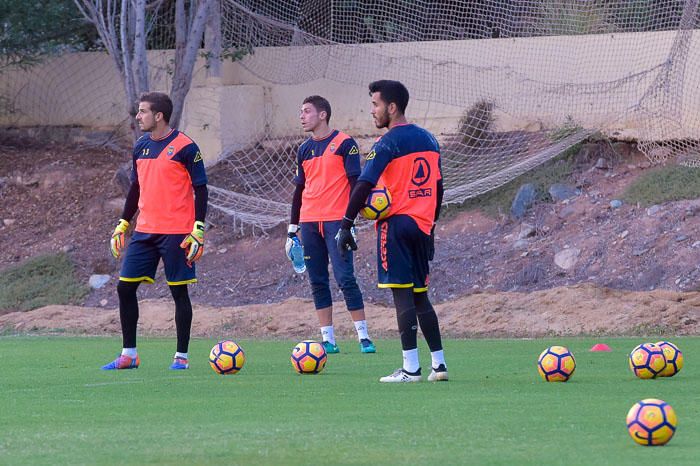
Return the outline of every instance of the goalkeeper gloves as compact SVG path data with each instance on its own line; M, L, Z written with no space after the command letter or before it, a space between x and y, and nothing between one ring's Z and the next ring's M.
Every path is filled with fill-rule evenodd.
M338 232L335 237L338 249L342 257L345 258L345 253L348 249L354 251L358 249L353 233L350 228L340 228Z
M123 219L120 219L118 224L113 233L111 237L110 244L110 251L114 258L119 258L123 249L125 245L125 233L129 226L129 222Z
M296 237L299 230L299 226L291 223L288 227L288 231L287 238L285 246L285 252L290 261L293 260L291 253L291 249L293 245L295 236Z
M433 224L430 235L428 249L428 260L431 261L434 259L435 247L435 228L436 224Z
M187 262L190 267L193 262L195 262L200 259L204 251L204 230L205 226L204 222L199 221L195 221L193 229L191 233L187 235L180 245L181 248L185 249Z

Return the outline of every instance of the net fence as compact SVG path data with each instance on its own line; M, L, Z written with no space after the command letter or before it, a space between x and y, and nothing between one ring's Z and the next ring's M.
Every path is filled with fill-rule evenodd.
M235 62L225 60L225 70L215 83L196 79L182 118L187 132L197 140L214 137L219 172L227 173L212 187L211 205L240 222L267 229L288 219L296 150L305 137L298 123L298 111L304 96L323 94L333 105L333 125L356 138L365 153L379 132L372 126L366 85L377 79L399 79L411 91L408 118L432 131L441 142L446 204L458 203L500 186L600 131L614 138L637 140L638 147L655 163L674 156L687 165L698 165L700 132L700 48L694 33L698 25L698 0L290 0L221 0L217 5L217 27L228 58L240 50ZM0 100L19 124L66 122L70 124L100 126L103 107L125 108L119 82L103 54L95 54L93 61L83 59L78 70L70 55L52 61L51 66L28 70L17 79L0 81ZM149 41L152 82L167 85L171 62L167 50L174 46L172 2L162 1L149 14ZM70 92L77 73L86 77L78 101ZM210 70L200 63L195 75L205 76ZM26 108L40 109L27 116Z
M700 123L693 109L698 107L699 54L693 52L693 33L698 21L698 1L596 1L556 0L534 1L291 1L261 2L251 1L225 1L222 11L223 36L230 47L246 44L266 49L243 58L240 65L261 80L291 90L303 85L313 94L313 83L340 83L336 88L362 96L368 83L379 78L399 79L410 89L414 117L436 132L442 144L447 204L460 202L502 185L601 130L612 136L634 135L641 150L655 163L672 156L684 157L687 164L695 163ZM274 210L284 216L289 193L293 156L279 160L280 143L290 146L302 139L296 136L281 140L263 135L260 152L235 153L230 166L244 181L250 168L244 161L253 155L256 175L245 187L251 197L275 198ZM227 210L235 216L245 199L231 202ZM270 196L270 179L280 184L275 196ZM442 121L431 125L431 117ZM263 165L268 175L259 173Z

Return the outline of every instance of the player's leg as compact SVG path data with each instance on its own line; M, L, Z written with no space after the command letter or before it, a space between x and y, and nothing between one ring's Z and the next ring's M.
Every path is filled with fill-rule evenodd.
M413 298L413 274L411 269L410 250L404 239L406 221L403 215L397 215L380 222L378 227L377 253L379 288L391 288L393 296L402 348L403 366L388 376L380 378L380 382L417 382L421 380L421 374L417 344L417 318L415 304Z
M158 251L152 241L152 235L135 232L129 244L120 273L120 279L117 286L123 342L123 347L120 355L113 361L101 368L105 370L112 370L138 368L140 362L137 351L136 341L139 312L137 293L138 286L143 281L153 283L159 259Z
M417 227L413 234L413 260L414 282L413 295L418 321L422 332L431 352L432 371L428 377L428 381L448 381L448 375L444 355L438 318L428 296L429 274L429 261L428 256L430 237L419 229Z
M448 381L448 375L444 355L438 318L432 305L429 300L427 292L422 292L414 293L414 299L418 319L421 330L431 351L431 373L428 377L428 381Z
M117 292L119 300L120 319L123 341L123 353L132 357L136 357L136 347L137 325L139 317L139 311L137 295L137 290L140 282L133 282L119 281L117 288Z
M192 307L188 291L188 284L197 282L195 263L187 264L185 250L180 247L181 242L188 235L182 234L164 234L159 237L158 243L160 253L164 263L164 269L166 277L175 305L175 317L177 340L176 351L170 368L174 370L183 370L188 368L188 348L190 337L192 321Z
M188 369L188 348L190 337L193 312L187 285L182 285L170 285L170 289L175 303L175 316L177 339L177 346L176 351L171 369Z
M324 237L332 266L335 279L343 294L346 305L354 324L360 345L360 349L362 353L375 353L376 351L374 344L369 337L362 294L359 288L354 272L354 263L352 251L347 251L344 259L340 254L337 247L335 237L340 227L340 221L334 221L332 222L324 222L323 226L324 230Z
M323 235L322 223L318 222L301 222L301 229L302 241L309 280L312 288L312 294L321 332L323 345L327 353L338 353L339 349L336 343L332 315L332 298L329 283L328 265L329 261L328 252Z

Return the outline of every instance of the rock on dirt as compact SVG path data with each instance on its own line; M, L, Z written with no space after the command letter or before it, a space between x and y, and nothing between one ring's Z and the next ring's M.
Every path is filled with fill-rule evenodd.
M564 270L568 270L572 268L576 263L581 252L581 250L577 248L570 248L559 251L555 254L554 261L557 266Z
M108 283L110 279L110 275L98 274L94 274L90 276L88 282L90 287L94 289L99 289L103 287Z
M528 183L521 186L518 190L511 206L511 214L514 218L519 219L523 218L528 209L533 205L537 197L536 187L532 183Z

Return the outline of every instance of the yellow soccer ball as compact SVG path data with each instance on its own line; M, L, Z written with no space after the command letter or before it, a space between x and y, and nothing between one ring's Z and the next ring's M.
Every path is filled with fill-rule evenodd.
M626 422L629 434L636 443L646 446L656 446L666 444L673 436L676 430L677 424L677 419L676 414L672 407L667 403L658 399L644 399L633 406L629 411L627 415Z
M682 369L684 362L683 354L677 346L670 342L666 341L660 341L654 344L661 348L664 354L666 362L666 366L662 372L657 376L662 377L670 377L675 375Z
M629 365L630 369L638 378L645 379L650 379L659 376L664 370L666 366L666 361L663 350L659 347L652 343L644 343L634 348L629 355Z
M210 351L209 360L210 365L215 372L222 375L234 374L238 372L242 369L245 362L245 355L243 349L236 343L230 340L225 340L216 344Z
M367 198L365 206L360 210L360 214L365 218L371 220L380 220L386 217L389 213L391 206L391 196L388 189L382 186L377 186L371 190L371 191Z
M565 346L551 346L543 351L540 355L537 362L537 368L540 375L546 382L564 382L568 381L575 371L576 365L575 359L572 353Z
M321 372L325 367L327 360L327 354L322 344L312 340L306 340L297 344L293 350L290 359L292 366L297 373L302 374L315 374Z

